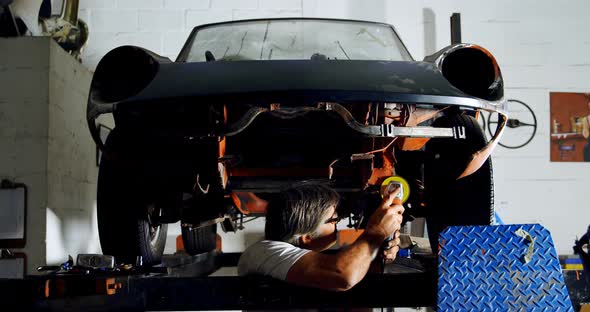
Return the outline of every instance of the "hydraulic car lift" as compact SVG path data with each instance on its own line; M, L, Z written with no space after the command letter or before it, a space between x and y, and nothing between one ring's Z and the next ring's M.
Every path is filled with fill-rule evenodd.
M439 257L397 258L396 263L386 266L383 274L368 274L363 281L347 292L333 292L295 286L265 277L205 276L220 267L236 266L239 254L223 254L215 252L193 256L175 256L163 258L163 265L139 271L133 274L119 272L84 274L56 274L41 276L30 276L22 280L0 280L0 302L19 302L18 310L96 311L101 310L198 310L265 309L269 310L315 308L344 310L359 307L411 307L436 306L439 311L471 310L484 311L574 311L550 234L540 224L516 225L450 227L441 233Z
M434 306L436 302L436 258L418 260L402 259L393 264L386 266L384 274L370 274L359 284L348 292L332 292L296 286L261 276L238 277L234 276L206 276L218 268L236 266L240 253L211 253L194 256L165 256L163 263L168 266L159 266L142 273L130 273L57 274L38 276L30 276L23 280L0 280L1 297L8 297L2 302L23 302L18 308L26 310L92 311L101 310L115 311L144 310L202 310L265 309L269 310L311 308L400 307ZM161 273L146 273L151 270Z

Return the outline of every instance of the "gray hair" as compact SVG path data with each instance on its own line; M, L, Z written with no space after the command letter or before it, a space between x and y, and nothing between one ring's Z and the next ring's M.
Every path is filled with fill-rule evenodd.
M339 194L332 189L324 185L318 184L300 184L285 190L276 198L270 201L266 213L265 238L269 240L282 241L298 245L300 236L309 234L315 237L326 219L330 207L338 205L339 199Z

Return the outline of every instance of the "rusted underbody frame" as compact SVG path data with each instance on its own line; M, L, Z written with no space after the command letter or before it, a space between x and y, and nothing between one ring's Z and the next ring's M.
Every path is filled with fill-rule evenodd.
M252 124L257 117L264 113L270 113L276 117L288 119L297 117L313 111L323 111L335 113L340 116L347 126L364 136L378 138L404 138L404 142L397 145L400 150L416 150L422 148L430 138L451 138L460 139L464 138L464 131L463 127L447 128L439 128L417 125L434 118L445 109L429 108L423 108L419 106L407 104L392 104L400 106L411 112L400 126L390 122L376 125L369 125L358 122L344 106L337 103L318 103L316 107L311 106L280 108L280 104L272 104L271 108L257 107L250 108L238 121L228 126L224 136L235 136ZM499 115L499 122L495 133L489 143L483 148L472 155L472 159L464 171L459 177L459 179L470 175L477 171L489 156L497 144L506 124L507 118L504 112L494 107ZM490 109L483 104L479 107L472 108ZM503 104L498 107L503 108Z
M420 125L439 116L445 108L423 107L412 105L392 104L398 112L387 112L386 115L397 116L403 116L406 109L406 115L397 125L390 120L380 125L369 125L358 122L347 108L337 103L320 103L313 107L293 107L281 108L279 104L272 104L270 108L256 107L250 108L243 117L229 126L227 136L237 135L250 126L259 115L266 113L271 114L276 117L288 119L314 112L322 111L339 115L348 127L368 137L383 138L393 138L387 146L369 153L351 154L351 160L368 160L372 162L376 152L383 151L392 147L392 143L396 143L395 148L402 150L419 150L430 138L445 138L464 139L464 129L454 128L438 128ZM242 214L264 214L267 202L254 194L259 191L267 192L271 189L279 189L289 184L289 181L280 182L285 177L297 177L309 180L318 180L330 181L333 173L332 163L328 168L236 168L225 170L226 174L225 179L232 179L231 197L234 204ZM471 161L459 178L463 178L477 171L489 156L502 132L507 119L503 113L498 113L501 121L495 134L489 143L482 149L474 154ZM383 162L380 167L376 167L371 163L370 168L371 174L367 178L365 186L374 185L379 185L383 179L395 174L395 160L382 154ZM351 190L344 187L343 192L358 192L362 189ZM352 171L345 175L353 176L359 172Z
M280 118L294 118L305 114L312 111L323 111L336 113L341 117L350 128L368 137L395 137L444 138L459 137L456 129L446 128L393 126L393 124L369 125L365 125L357 121L349 111L343 106L337 103L319 103L317 107L298 107L282 108L272 111L266 108L260 107L253 107L239 120L228 127L228 131L221 135L228 136L233 136L243 131L261 114L268 112ZM432 118L440 111L431 109L420 109L421 112L431 113Z

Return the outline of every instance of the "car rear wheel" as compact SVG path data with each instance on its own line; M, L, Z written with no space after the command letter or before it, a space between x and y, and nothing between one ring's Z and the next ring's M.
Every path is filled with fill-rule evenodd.
M433 139L428 142L425 149L424 176L427 227L431 246L434 253L438 252L438 236L447 226L460 225L490 225L493 221L493 185L492 164L491 157L472 175L457 180L471 159L471 155L486 145L486 140L483 131L473 116L456 114L444 116L435 120L432 127L465 127L465 139Z
M141 256L143 264L152 264L160 262L165 246L167 231L167 224L159 224L156 218L162 214L162 207L157 204L154 195L157 190L149 183L150 179L146 177L137 161L132 162L124 150L121 150L117 137L118 133L114 130L107 139L106 148L107 152L103 154L99 169L97 195L97 212L99 236L103 253L115 256L116 262L135 263L137 256Z
M186 227L182 227L182 237L184 246L187 253L191 255L194 255L211 251L216 248L217 234L217 223L212 225L199 228Z

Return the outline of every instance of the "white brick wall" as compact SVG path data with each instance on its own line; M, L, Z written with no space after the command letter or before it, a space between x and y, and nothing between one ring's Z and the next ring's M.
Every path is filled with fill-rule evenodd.
M186 25L187 29L191 29L195 26L212 23L219 22L227 21L232 19L232 9L210 9L208 10L191 10L187 11L186 16Z
M94 68L100 59L109 51L116 47L124 45L134 45L142 47L157 53L161 53L162 47L162 38L164 34L160 32L151 33L151 32L136 33L122 32L104 32L102 33L96 33L88 43L84 53L83 63L89 67Z
M168 56L172 56L171 59L174 60L180 51L183 45L190 33L190 31L185 31L181 32L171 32L166 34L163 39L163 49L162 54Z
M216 9L256 9L258 6L258 0L211 0L211 8Z
M138 10L130 9L97 9L91 11L91 24L94 29L100 30L99 32L138 32Z
M118 0L117 3L117 7L119 8L123 8L136 9L140 8L144 9L149 8L162 8L165 1L161 0Z
M200 9L202 10L209 9L210 5L210 0L164 0L164 7L167 8L184 9L182 10L193 9Z
M295 17L301 17L303 12L299 9L245 9L241 10L233 10L233 20L251 19L260 18L272 18Z
M112 8L116 7L117 1L115 0L81 0L83 1L79 1L79 9L83 10L84 9L110 8ZM61 2L59 1L52 1L53 5L53 14L55 14L60 11Z
M302 0L259 0L259 7L262 9L282 9L301 10L302 8Z
M158 10L139 10L139 31L142 32L148 31L153 32L157 32L180 31L184 29L185 23L185 11L177 9L171 10L165 10L162 9Z
M460 12L463 25L463 41L477 43L487 48L496 56L506 80L506 95L529 103L538 114L539 128L537 136L528 147L518 150L497 149L494 155L497 207L506 222L514 223L536 221L543 223L553 232L559 252L569 253L574 238L586 228L590 215L581 197L590 181L590 165L549 163L548 111L550 91L590 92L590 60L590 21L587 17L590 3L584 0L562 1L517 1L505 0L489 1L455 0L443 1L421 0L414 1L354 0L152 0L81 0L82 17L88 16L91 33L88 46L83 56L84 63L92 68L109 49L121 44L136 44L174 58L193 27L201 24L247 18L289 16L325 17L375 20L393 24L409 49L417 60L449 44L449 18L452 12ZM554 213L557 209L561 212L558 218ZM184 17L178 17L179 10Z

